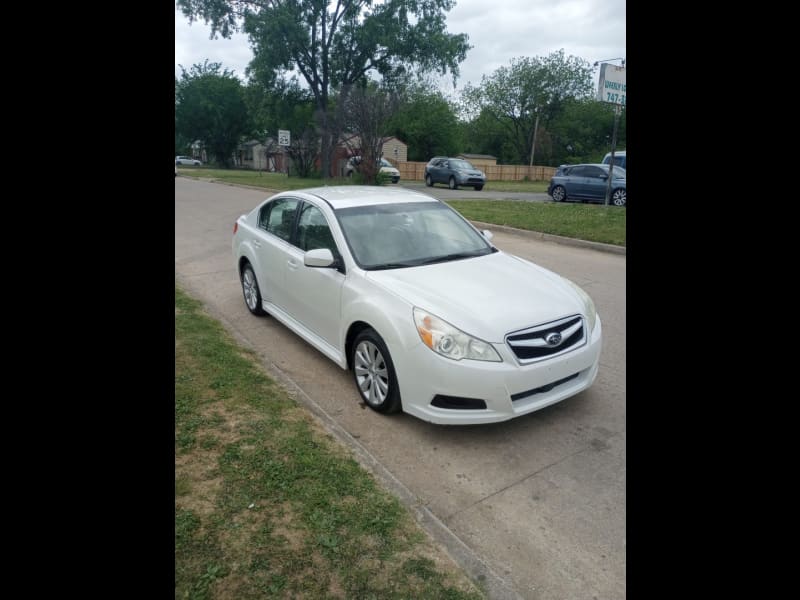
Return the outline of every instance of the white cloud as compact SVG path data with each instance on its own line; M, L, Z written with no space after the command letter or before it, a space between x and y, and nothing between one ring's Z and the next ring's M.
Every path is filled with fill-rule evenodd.
M458 90L468 81L478 85L483 75L489 76L499 67L509 65L512 58L523 57L544 56L563 48L566 55L574 55L591 62L619 57L626 58L626 0L496 0L490 3L485 0L457 0L457 4L447 15L447 28L450 33L466 33L473 48L467 54L467 59L459 65L461 73L457 83ZM180 10L176 10L175 35L175 76L180 74L179 63L188 69L192 64L201 63L207 58L212 62L221 62L223 67L234 71L242 78L252 56L246 35L236 34L229 40L221 39L209 40L210 28L203 23L195 21L191 26ZM452 76L442 78L442 85L452 88Z

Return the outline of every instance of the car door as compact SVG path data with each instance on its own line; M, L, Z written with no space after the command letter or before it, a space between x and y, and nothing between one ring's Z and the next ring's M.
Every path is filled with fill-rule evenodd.
M297 210L300 202L297 198L279 198L265 205L259 212L258 226L253 244L259 263L254 265L263 301L274 304L288 312L287 296L285 290L286 259L290 240L293 233Z
M584 166L586 174L583 184L583 197L595 200L600 200L605 198L605 193L607 185L607 171L595 166Z
M436 175L434 178L434 182L443 183L447 183L449 179L449 169L450 169L448 160L442 160L437 163L435 170Z
M288 304L291 308L293 317L319 337L335 348L339 348L339 342L341 311L341 294L345 276L341 271L334 268L321 268L304 266L304 255L306 251L321 248L328 248L336 258L341 257L328 221L320 208L309 202L305 202L301 205L295 236L286 250L286 259L285 286Z

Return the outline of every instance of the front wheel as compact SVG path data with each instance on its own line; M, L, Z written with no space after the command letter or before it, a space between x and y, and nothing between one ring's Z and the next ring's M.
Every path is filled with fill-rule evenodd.
M565 188L561 186L557 186L553 188L551 196L555 202L561 202L566 199L566 195Z
M388 349L380 336L372 329L368 329L362 331L356 338L353 344L352 357L353 372L356 385L363 402L375 411L386 414L398 412L401 408L401 402L398 384L393 364Z
M475 191L480 191L482 190L484 186L482 185L477 185L475 186L474 187Z
M251 313L258 316L262 316L266 314L262 307L262 299L259 288L252 266L248 263L244 268L241 275L241 283L245 302L248 309Z
M617 189L612 192L611 201L614 206L622 207L626 205L626 189Z
M455 178L451 176L449 179L449 189L454 190L458 189L458 187L456 183Z
M428 174L426 174L425 179L425 183L427 187L432 187L433 183L431 176Z

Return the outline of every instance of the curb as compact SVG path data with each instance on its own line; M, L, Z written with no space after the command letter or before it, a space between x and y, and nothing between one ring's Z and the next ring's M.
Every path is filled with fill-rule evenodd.
M470 221L480 229L498 230L510 234L529 238L558 243L575 247L582 247L626 256L626 247L566 237L534 231L515 228L508 226L477 221ZM265 192L269 195L280 192L280 190L227 182L218 180L179 174L179 176L196 180Z
M498 230L510 234L528 238L558 243L577 247L581 247L618 254L626 255L626 247L609 244L566 237L534 231L520 229L502 225L477 221L471 221L471 223L480 229Z

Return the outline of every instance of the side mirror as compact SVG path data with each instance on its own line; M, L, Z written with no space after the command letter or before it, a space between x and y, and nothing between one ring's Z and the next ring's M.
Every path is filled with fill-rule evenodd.
M336 267L335 261L336 262L330 249L326 248L320 248L307 251L304 256L304 265L309 267L324 268Z
M482 232L481 232L486 239L490 241L493 237L493 235L491 231L487 230L482 230Z

